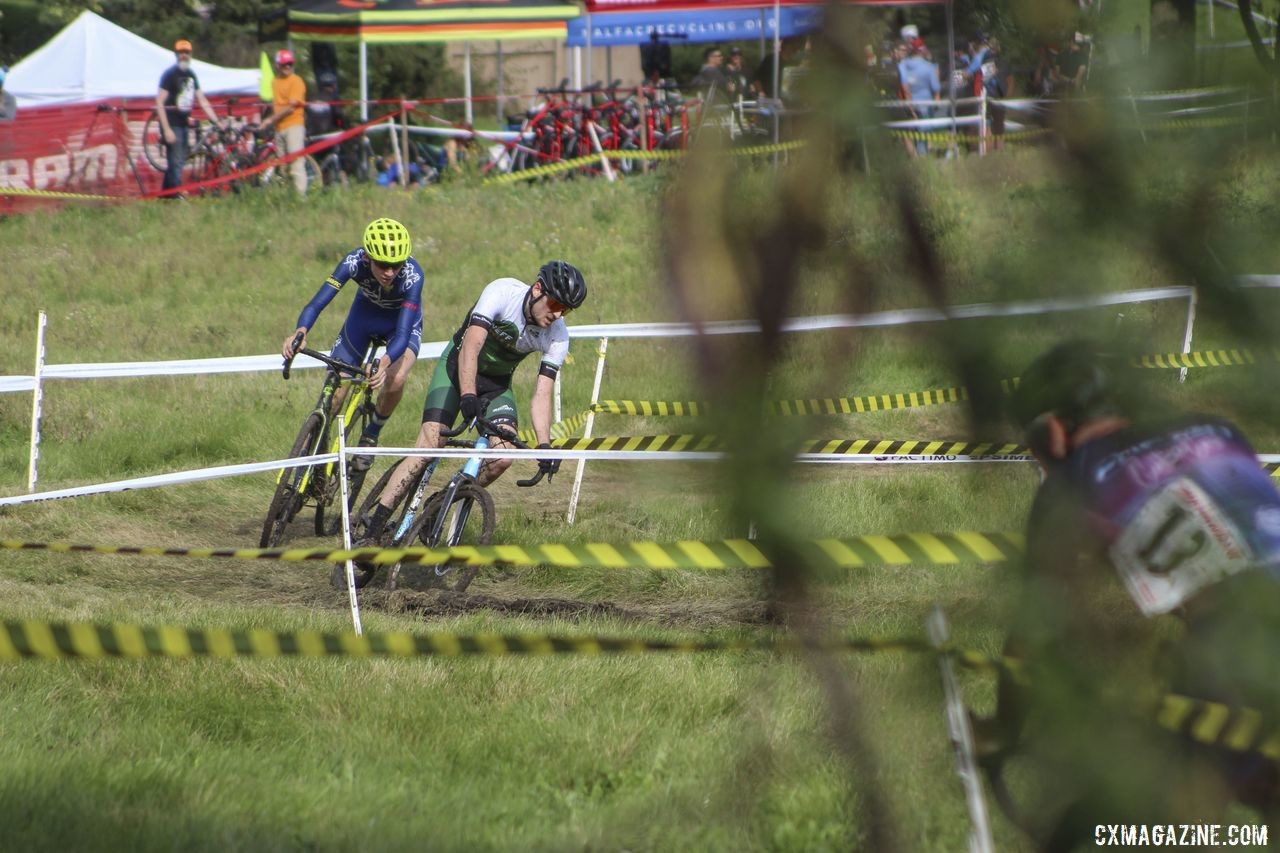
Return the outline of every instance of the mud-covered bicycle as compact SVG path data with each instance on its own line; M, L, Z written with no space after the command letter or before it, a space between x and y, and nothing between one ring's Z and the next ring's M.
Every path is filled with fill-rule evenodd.
M428 548L490 544L496 521L494 501L478 480L483 458L470 457L443 488L427 497L427 488L441 458L432 458L399 495L384 531L376 540L365 537L355 543L355 547L407 548L417 539ZM447 439L445 446L482 450L488 448L490 437L500 438L520 449L529 449L526 444L482 417L440 434ZM441 586L457 592L465 591L477 574L480 567L443 563L421 565L426 586ZM369 491L352 518L353 538L365 533L371 513L398 467L398 462L387 469ZM357 588L367 586L377 572L378 565L356 562L354 575ZM387 567L386 588L393 591L398 586L404 563L397 562ZM336 588L346 589L345 566L335 566L331 580ZM540 470L534 477L516 482L521 487L535 487L546 475ZM478 433L474 441L451 440L474 427Z
M333 426L336 415L341 412L345 426L345 439L349 444L360 435L376 411L368 382L377 364L376 353L386 342L375 337L370 343L361 366L346 363L309 348L297 351L320 361L329 367L317 402L305 420L289 453L289 459L338 452L339 436ZM333 536L341 530L341 512L329 512L340 489L337 462L284 468L279 474L275 491L265 519L259 547L272 548L279 544L288 525L309 501L315 506L314 528L316 535ZM366 477L367 469L348 466L348 507L354 505ZM284 362L282 373L284 379L289 380L293 358ZM295 340L295 346L302 341L300 335Z

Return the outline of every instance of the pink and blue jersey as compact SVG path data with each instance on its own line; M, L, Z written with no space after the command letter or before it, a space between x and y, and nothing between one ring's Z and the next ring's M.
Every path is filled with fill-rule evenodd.
M1171 611L1219 581L1244 570L1260 569L1280 579L1280 495L1271 477L1262 468L1250 444L1235 426L1220 419L1200 417L1162 424L1158 430L1131 427L1090 441L1075 449L1045 485L1045 499L1060 500L1069 489L1069 501L1077 502L1138 606L1147 616Z

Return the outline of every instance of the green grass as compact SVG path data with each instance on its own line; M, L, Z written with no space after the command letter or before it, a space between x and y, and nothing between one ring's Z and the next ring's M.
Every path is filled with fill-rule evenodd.
M858 808L870 783L890 802L905 849L960 850L968 832L931 661L892 653L840 661L862 703L880 770L872 781L831 747L829 707L806 661L755 655L599 659L28 663L0 668L5 702L0 811L7 846L23 849L850 849L867 843ZM546 258L560 255L584 268L592 295L574 323L677 320L660 245L667 180L655 177L613 186L584 181L492 190L456 185L410 194L355 190L347 194L65 210L0 221L0 251L23 276L0 289L0 357L12 373L28 371L37 310L49 310L49 363L207 357L276 352L303 304L373 216L396 216L409 226L427 276L425 340L449 335L486 282L503 274L529 279ZM47 488L275 457L286 449L321 380L314 370L285 383L275 373L48 383L40 482ZM1045 236L1092 218L1039 152L1011 152L1004 158L920 167L956 304L1173 284L1145 247L1100 228L1085 254ZM329 589L325 565L2 552L0 617L344 630L347 598ZM452 612L434 592L365 593L365 629L730 636L771 627L759 574L532 568L488 572L472 589L501 601L567 602L558 615L536 616L494 607ZM771 499L778 516L799 536L1021 528L1037 478L1028 466L806 468ZM744 535L723 491L735 481L732 465L592 463L576 527L563 525L570 479L520 491L509 476L495 486L499 542L674 540ZM249 546L256 542L273 478L256 476L0 510L0 538L132 545ZM994 652L1013 585L1010 568L967 565L858 570L822 578L815 591L832 626L859 635L916 634L934 602L947 607L959 642ZM902 392L959 384L938 326L790 336L770 385L777 398ZM797 313L924 306L901 260L902 240L874 184L852 182L834 206L828 243L809 263ZM1124 340L1135 352L1179 349L1184 305L1152 304L1044 317L969 322L1007 376L1053 339L1086 330ZM686 341L612 340L602 397L659 400L706 399ZM1218 236L1242 271L1280 271L1274 240L1257 239L1275 219L1270 161L1232 162L1219 183L1226 225ZM1258 393L1260 370L1194 371L1185 387L1151 374L1156 398L1236 414L1264 450L1280 448L1273 408ZM1011 434L974 436L962 406L779 423L796 434L828 437L1013 439ZM0 395L0 494L24 488L29 395ZM586 407L594 364L593 342L579 341L563 378L566 414ZM411 444L431 364L419 365L383 443ZM688 419L599 418L597 435L706 430ZM1198 176L1167 161L1148 165L1147 197L1179 199ZM1231 345L1236 334L1209 298L1203 306L1196 345ZM351 298L343 296L322 316L312 342L328 346ZM768 189L768 175L742 172L736 192L758 204ZM996 819L997 846L1019 850L1026 842L1006 821ZM965 684L979 708L991 704L990 682L972 675ZM287 541L311 546L308 510ZM726 316L750 316L749 302L722 298ZM516 378L523 407L534 376L528 367ZM1270 317L1276 302L1259 293L1256 311ZM849 258L866 259L851 283Z

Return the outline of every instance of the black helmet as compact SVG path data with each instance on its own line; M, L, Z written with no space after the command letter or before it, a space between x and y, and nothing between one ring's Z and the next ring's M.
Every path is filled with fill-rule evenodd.
M1078 340L1060 344L1036 360L1022 375L1011 402L1011 414L1019 427L1026 429L1041 415L1051 413L1066 422L1072 431L1091 419L1117 413L1114 403L1114 383L1101 355L1092 343Z
M556 260L544 264L539 270L538 279L542 284L544 293L568 308L579 308L585 300L587 291L582 273L574 266L564 261Z

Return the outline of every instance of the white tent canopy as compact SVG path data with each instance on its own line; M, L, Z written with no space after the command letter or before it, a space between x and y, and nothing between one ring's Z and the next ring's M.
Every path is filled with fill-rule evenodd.
M155 97L162 72L176 61L173 52L168 48L157 45L89 11L85 11L47 43L10 68L3 88L15 96L19 107L80 103L118 97ZM230 69L193 59L192 67L205 94L238 94L258 96L260 69Z

